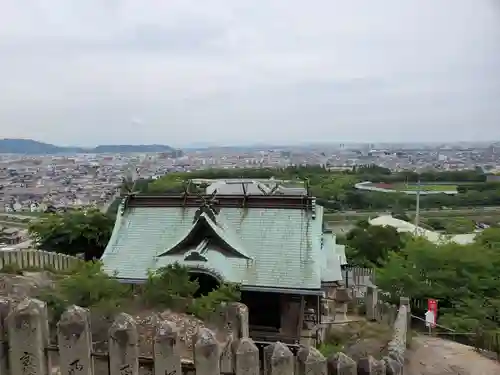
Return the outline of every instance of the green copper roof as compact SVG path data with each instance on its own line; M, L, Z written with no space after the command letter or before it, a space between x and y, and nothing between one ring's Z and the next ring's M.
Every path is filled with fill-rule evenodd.
M226 249L230 249L236 256L250 259L250 257L239 242L238 238L231 230L229 226L223 224L223 218L217 217L217 222L215 222L205 213L201 213L186 233L182 235L178 241L171 247L159 256L163 256L171 254L173 255L177 251L182 250L184 246L189 244L189 240L196 235L196 230L203 226L210 229L217 237L223 241L226 246Z
M341 258L337 250L336 238L335 234L329 233L325 233L323 236L323 245L322 254L323 262L321 280L324 282L331 282L338 281L342 280L341 267Z
M122 216L118 216L111 239L102 258L105 270L110 273L118 272L118 278L139 280L146 278L148 269L155 269L175 262L215 273L228 281L241 283L245 286L306 289L319 289L321 285L322 264L324 259L321 245L323 208L316 205L316 212L300 209L266 208L221 208L214 222L203 214L192 224L197 209L192 207L128 207ZM210 227L210 239L186 240L202 225Z

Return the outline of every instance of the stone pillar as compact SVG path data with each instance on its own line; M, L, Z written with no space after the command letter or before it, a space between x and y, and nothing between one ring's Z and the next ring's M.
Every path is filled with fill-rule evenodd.
M0 375L7 375L8 373L7 361L8 351L7 347L8 339L7 328L5 319L6 319L10 311L11 305L11 300L6 297L0 297Z
M240 324L240 333L239 338L248 338L249 336L249 313L248 308L246 305L239 303L238 316Z
M327 375L327 366L326 359L319 351L312 347L302 347L297 354L297 365L296 369L297 371L296 375Z
M248 308L247 306L241 303L231 303L220 307L221 312L221 316L223 316L223 320L222 324L229 328L230 333L232 333L234 341L244 337L249 337Z
M206 328L200 328L194 340L193 353L196 370L196 375L220 375L220 347L213 332Z
M60 363L61 375L93 375L93 362L91 357L92 345L92 340L90 326L90 319L88 310L77 306L71 306L63 313L60 320L57 325L58 340L58 344L60 356Z
M410 345L411 341L411 326L412 318L411 309L410 298L406 297L401 297L400 300L400 306L405 306L406 308L407 319L406 322L406 346Z
M331 375L357 375L357 365L355 361L343 353L339 352L328 358L327 362L328 374Z
M243 338L236 343L235 358L235 375L260 375L259 353L258 349L250 338Z
M154 354L154 375L182 375L181 362L181 357L179 352L178 341L179 337L177 328L174 323L167 321L161 321L156 328L155 336L153 344Z
M383 318L383 322L390 326L391 324L392 326L393 322L391 312L392 307L390 303L386 302L385 302L383 306L384 315Z
M42 335L43 343L44 347L48 347L50 343L50 333L49 324L48 311L47 304L43 301L33 298L32 301L37 304L40 312L40 317L42 329ZM46 364L49 374L52 370L52 359L50 351L46 357Z
M403 375L403 364L402 364L398 361L390 357L385 357L384 356L383 361L385 364L386 370L386 374L389 375Z
M357 368L358 366L357 373L359 375L386 375L386 369L385 362L377 360L371 356L369 356L359 360L357 363Z
M376 286L368 286L366 292L365 298L366 312L366 319L369 321L374 321L377 319L376 314L377 316L376 308L378 301L378 290Z
M293 354L287 346L280 342L277 342L264 348L264 375L293 375L294 371L295 363Z
M229 334L227 339L223 346L220 358L220 371L224 373L232 373L234 369L234 356L233 354L234 346L236 343L233 338L232 334Z
M138 359L139 355L138 344L138 336L135 321L130 315L121 312L116 318L109 330L109 375L139 375L139 368Z
M45 375L47 370L44 350L43 331L40 316L39 304L30 299L26 298L13 308L7 319L9 346L10 351L9 355L10 373L14 375Z

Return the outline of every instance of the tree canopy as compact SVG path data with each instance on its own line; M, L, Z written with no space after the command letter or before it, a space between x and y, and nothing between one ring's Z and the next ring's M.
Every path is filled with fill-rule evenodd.
M86 211L69 211L62 213L49 213L45 214L36 220L30 222L28 229L29 234L38 249L71 255L84 254L86 260L99 259L103 252L110 238L114 222L113 218L98 210L90 210Z
M500 267L500 229L488 229L478 236L474 244L462 245L452 243L437 245L420 238L410 238L399 252L388 252L387 261L378 268L376 282L378 287L389 294L394 303L402 296L411 296L415 303L413 307L414 314L423 316L427 307L427 299L433 298L438 300L439 312L438 323L461 332L470 332L479 328L483 330L500 330L500 294L500 279L497 274Z
M404 241L402 237L395 228L388 226L374 226L370 225L365 221L360 221L357 226L348 232L345 237L345 246L346 244L350 264L365 267L381 266L387 258L390 252L398 252L404 245Z

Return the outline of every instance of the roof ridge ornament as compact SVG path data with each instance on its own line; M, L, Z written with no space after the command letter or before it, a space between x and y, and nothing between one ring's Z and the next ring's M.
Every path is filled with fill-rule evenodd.
M198 196L202 201L200 206L195 213L193 220L193 224L198 220L204 212L215 224L217 221L217 216L219 213L219 211L214 205L219 202L215 198L217 194L217 189L215 189L211 195L207 198L201 194L198 194Z

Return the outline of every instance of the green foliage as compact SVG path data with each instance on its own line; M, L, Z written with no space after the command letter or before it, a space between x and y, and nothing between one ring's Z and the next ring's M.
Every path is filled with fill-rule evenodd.
M103 271L101 262L83 262L70 273L57 277L53 287L41 289L37 297L47 303L54 321L58 320L60 316L69 306L74 305L90 308L106 318L112 318L114 314L138 303L145 303L148 308L171 309L175 311L190 313L202 319L207 318L222 303L226 303L239 301L241 297L239 285L230 283L224 283L218 288L204 296L193 298L199 287L197 282L190 280L188 268L177 264L167 266L150 273L147 282L140 288L133 288L129 285L121 283L114 277L107 274Z
M366 226L364 222L360 222L357 226L347 233L345 241L346 245L346 256L353 265L364 267L380 266L387 258L389 253L399 251L404 245L403 239L394 227L386 226L374 226L370 225Z
M149 273L147 281L143 288L142 295L143 300L148 306L153 307L170 308L176 310L185 311L194 315L202 319L206 319L221 303L234 302L239 301L241 297L240 286L236 284L228 283L223 283L216 289L208 293L197 298L194 297L199 288L198 282L191 280L188 268L175 263Z
M152 306L158 306L166 308L181 308L182 305L187 306L191 303L193 296L199 287L198 282L190 280L189 272L187 268L175 263L175 264L160 268L155 271L149 272L147 280L143 288L143 298L147 305Z
M397 302L400 296L411 296L415 302L413 309L415 315L424 316L428 297L438 299L440 324L463 332L470 332L480 327L485 330L495 330L500 328L500 297L498 293L500 289L500 280L497 275L500 264L500 248L499 244L500 232L497 228L483 232L473 244L463 245L452 243L437 245L420 238L409 240L400 252L390 252L384 265L377 270L377 286L388 293L393 303Z
M209 317L211 313L215 312L217 307L224 303L239 301L241 298L240 286L238 284L228 283L224 283L213 291L209 292L207 295L201 296L193 300L192 304L189 306L188 311L201 319L205 319Z
M487 248L500 250L500 229L498 228L489 228L484 230L476 237L475 242Z
M423 219L420 226L427 225L431 230L438 231L442 231L448 234L463 234L470 233L474 232L475 228L475 222L469 218L461 217L450 218L452 217L444 219L433 218Z
M1 268L0 273L4 273L9 274L18 275L22 274L22 270L21 269L17 263L11 263L4 265L2 269Z
M53 213L45 214L36 220L29 223L28 230L30 236L39 249L71 255L84 254L86 260L97 259L101 256L110 238L114 222L112 218L98 210L90 210L88 211L70 211L63 213Z
M58 280L53 288L42 290L38 297L46 302L53 313L56 319L60 316L65 309L71 305L77 305L83 307L93 307L108 316L116 312L122 305L125 301L131 297L131 288L108 276L102 269L102 264L99 262L82 262L78 267L73 270L71 274Z

